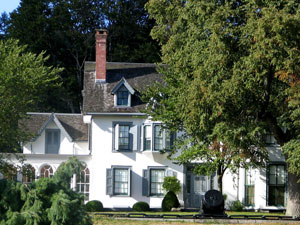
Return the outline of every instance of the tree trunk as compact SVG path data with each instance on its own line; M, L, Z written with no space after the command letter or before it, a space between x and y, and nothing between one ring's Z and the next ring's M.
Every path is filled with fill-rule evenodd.
M297 183L297 180L300 178L295 175L290 173L288 173L288 181L287 200L286 215L289 216L291 216L300 217L300 183Z
M223 188L222 182L223 174L218 174L217 176L219 177L217 178L219 191L223 194L223 190L222 192Z

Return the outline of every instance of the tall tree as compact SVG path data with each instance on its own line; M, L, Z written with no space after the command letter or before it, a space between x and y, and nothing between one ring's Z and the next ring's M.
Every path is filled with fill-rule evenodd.
M3 14L0 20L0 33L4 33L3 37L11 37L20 40L20 43L28 45L29 50L38 54L42 51L51 56L47 64L64 68L62 75L64 89L57 92L48 92L47 104L39 106L40 111L57 111L64 112L69 111L76 112L80 111L84 61L89 60L94 61L95 49L94 30L97 28L107 28L109 31L108 61L139 62L156 62L160 61L158 42L154 41L150 36L150 31L154 24L154 20L150 20L148 14L144 8L145 0L88 0L84 1L80 0L21 0L20 5L17 9L10 14L10 18Z
M40 105L40 111L53 111L51 110L80 112L81 93L83 77L83 68L85 60L91 60L94 56L94 32L95 28L104 27L104 18L102 10L101 2L94 0L81 1L81 0L64 1L56 0L21 0L20 5L17 9L10 14L10 18L7 30L7 36L12 38L19 39L21 44L27 44L29 51L37 53L44 51L51 56L47 64L64 68L62 75L64 89L59 92L49 92L48 102L44 105Z
M160 52L158 42L152 39L150 35L151 30L154 25L155 21L149 18L149 15L144 6L148 0L104 0L104 4L106 9L107 27L109 32L108 41L109 45L108 50L108 60L116 62L136 62L144 63L160 62Z
M0 153L17 152L20 147L20 143L28 138L28 134L18 128L18 121L26 116L26 112L34 110L37 104L41 103L44 99L43 97L51 90L56 91L59 87L59 78L58 74L63 70L45 66L46 59L42 53L38 55L26 52L26 47L19 45L17 41L13 40L0 41L0 135ZM3 155L0 156L0 167L3 161L2 160Z
M231 157L231 153L227 155L227 150L235 151L234 157L228 166L235 162L240 163L237 157L242 160L246 158L257 159L258 164L265 159L263 152L263 139L266 134L272 133L279 144L283 147L289 168L288 185L287 215L300 216L300 186L297 182L300 168L300 163L294 157L299 155L299 121L300 39L300 6L298 2L293 0L281 1L253 1L248 0L214 1L150 0L147 6L150 15L155 19L157 24L152 31L152 36L159 41L162 46L162 60L169 66L165 70L165 86L158 85L148 92L148 99L153 101L149 108L149 112L154 118L164 120L169 127L184 131L189 139L186 144L181 155L178 159L183 163L198 159L215 159L209 168L201 167L200 172L218 168L223 162L220 157Z

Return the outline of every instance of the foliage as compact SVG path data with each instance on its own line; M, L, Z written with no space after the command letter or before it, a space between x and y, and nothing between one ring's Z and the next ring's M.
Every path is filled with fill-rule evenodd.
M136 202L133 206L132 209L133 207L133 211L139 212L143 212L150 211L150 207L148 203L141 201L140 202Z
M242 203L238 200L231 202L231 204L229 206L229 210L234 211L240 212L243 211L243 207L244 207Z
M15 152L19 150L19 143L28 139L29 134L25 133L22 129L18 129L18 121L26 117L26 112L35 110L35 104L43 102L43 97L50 89L55 90L58 86L58 74L62 71L60 69L44 66L48 58L42 53L38 55L26 52L25 47L18 44L18 41L12 40L0 40L0 112L0 152Z
M293 0L281 1L212 1L151 0L146 5L151 17L155 19L157 24L153 29L151 35L162 44L162 61L169 66L160 70L165 76L163 85L156 84L146 92L145 99L150 101L148 112L154 119L164 121L170 129L182 131L186 134L177 146L183 152L175 159L182 163L188 163L200 160L206 163L196 165L194 173L209 174L217 170L219 187L222 191L222 176L228 168L234 172L238 167L263 166L268 158L264 147L266 134L273 134L279 144L291 155L297 149L296 144L283 146L293 140L297 140L300 133L299 124L299 97L300 45L298 41L300 36L300 7L298 2ZM300 164L295 161L293 171L300 170Z
M175 193L176 194L180 192L181 191L181 187L180 182L175 176L168 176L164 178L163 185L162 184L163 189L167 192L171 191Z
M102 205L101 201L95 200L91 200L93 201L89 201L85 206L86 210L89 212L99 212L103 211L103 203Z
M56 174L51 178L42 178L31 184L26 184L4 179L0 181L1 192L0 195L0 225L5 224L46 225L75 224L86 225L91 224L90 219L84 207L84 196L71 190L66 184L66 183L70 184L72 174L76 173L83 165L75 157L70 159L59 167Z
M171 211L172 208L176 208L180 206L178 199L175 193L171 191L169 191L165 196L162 202L162 210L165 211Z
M84 65L85 61L93 61L95 54L95 46L94 29L106 27L109 31L108 48L108 60L118 62L155 62L160 60L158 43L150 38L149 33L155 22L149 19L148 15L144 8L145 0L119 0L115 1L107 0L72 0L68 1L54 0L21 0L19 7L8 16L4 13L0 18L0 33L3 38L12 38L19 39L21 44L28 44L28 50L37 53L44 51L50 56L49 65L65 68L61 75L63 82L63 88L58 91L49 91L47 95L43 97L48 101L43 104L39 104L39 111L80 112L80 107Z

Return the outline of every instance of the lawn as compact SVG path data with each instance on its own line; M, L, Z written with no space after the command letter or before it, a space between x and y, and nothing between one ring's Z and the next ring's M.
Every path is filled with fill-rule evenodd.
M185 221L176 220L178 221L168 221L154 220L156 221L150 220L133 220L122 218L109 218L104 216L94 215L93 216L93 224L96 225L120 224L121 225L173 225L188 224L186 225L195 224L200 224L198 223L197 223ZM227 215L255 215L276 216L284 216L284 214L282 213L270 213L248 212L233 212L227 211ZM187 215L193 215L198 213L196 212L166 212L168 213L160 212L143 212L146 214L156 215L165 214L171 214L176 215L174 214ZM210 220L205 222L205 224L225 224L220 221L216 220ZM129 212L108 212L111 214L126 214ZM274 223L277 225L283 225L288 224L288 222L284 223L283 222ZM230 224L230 220L229 223L225 223L226 224ZM255 224L254 220L252 224ZM270 224L272 223L267 223ZM274 224L273 222L272 225Z

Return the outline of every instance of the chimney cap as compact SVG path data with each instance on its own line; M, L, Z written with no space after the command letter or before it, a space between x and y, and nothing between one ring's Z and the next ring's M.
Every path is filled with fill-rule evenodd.
M108 30L106 29L95 29L97 35L98 34L108 34Z

